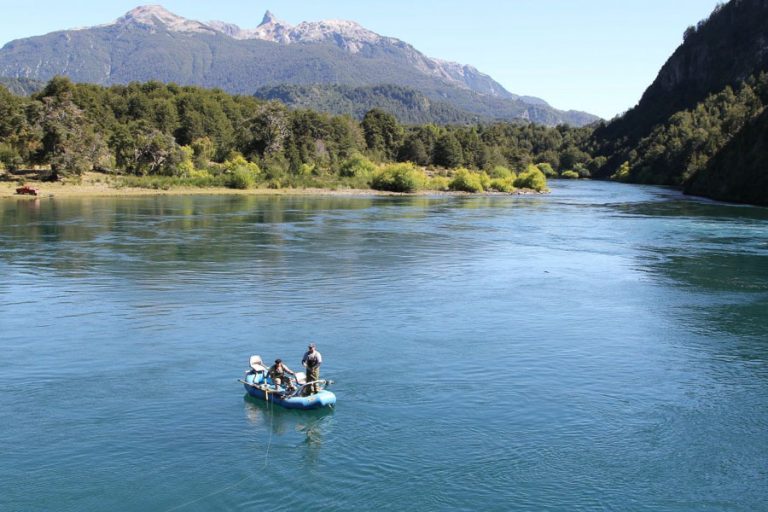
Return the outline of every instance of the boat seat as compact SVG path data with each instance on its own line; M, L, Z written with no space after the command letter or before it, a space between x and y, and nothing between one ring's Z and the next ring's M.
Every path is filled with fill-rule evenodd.
M295 377L296 375L297 384L302 385L306 383L306 376L305 372L296 372Z
M249 365L252 370L256 372L266 372L267 370L263 363L262 359L260 355L252 355L249 361Z

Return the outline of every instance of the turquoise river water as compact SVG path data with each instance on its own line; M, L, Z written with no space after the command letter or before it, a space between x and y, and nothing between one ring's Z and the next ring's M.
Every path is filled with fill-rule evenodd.
M269 197L221 196L6 199L0 207L0 511L480 510L485 511L751 511L768 510L768 210L692 199L667 189L592 182L556 182L550 195L471 197ZM251 354L283 359L295 370L308 341L315 341L325 360L321 374L336 381L337 408L319 412L288 411L247 399L239 382Z

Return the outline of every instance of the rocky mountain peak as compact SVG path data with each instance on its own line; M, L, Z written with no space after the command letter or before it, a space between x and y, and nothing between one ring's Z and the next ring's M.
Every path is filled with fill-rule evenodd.
M187 19L172 13L160 5L144 5L133 9L117 20L113 24L118 26L137 25L146 26L156 28L165 28L170 31L177 32L210 32L211 28L202 23L192 20Z
M264 25L269 24L276 23L279 21L276 17L271 11L267 10L264 16L260 25Z

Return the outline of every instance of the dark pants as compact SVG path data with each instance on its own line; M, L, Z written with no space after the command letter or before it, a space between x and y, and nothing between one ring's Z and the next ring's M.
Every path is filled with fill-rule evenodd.
M318 365L314 367L307 367L306 376L306 382L311 382L319 380L320 373ZM311 384L305 388L307 394L313 394L318 392L319 388L318 384Z

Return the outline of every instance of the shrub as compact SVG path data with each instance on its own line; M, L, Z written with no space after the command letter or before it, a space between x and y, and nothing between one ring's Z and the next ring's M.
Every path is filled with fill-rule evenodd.
M252 188L255 184L255 176L245 168L238 168L227 175L226 184L227 187L237 189L247 189Z
M315 169L315 165L310 163L302 163L299 167L298 174L301 176L310 176L314 173Z
M490 172L490 177L496 179L506 179L511 177L513 180L516 176L511 170L504 166L495 166Z
M629 181L630 175L630 165L628 161L625 161L620 167L610 178L611 180L624 182Z
M578 179L580 178L579 174L575 171L571 170L566 170L561 173L561 177L565 179Z
M256 163L247 161L240 153L233 153L222 165L225 172L233 172L238 169L243 169L247 170L256 176L262 172Z
M578 174L579 178L590 178L591 176L591 172L588 167L581 163L577 163L572 170Z
M213 158L216 149L214 144L209 137L202 137L191 142L190 146L193 152L192 156L195 166L201 168L207 166Z
M225 178L225 185L230 188L241 189L245 189L252 188L255 184L257 179L261 173L259 166L255 163L247 161L242 155L236 154L231 156L228 160L223 163Z
M191 185L200 187L207 186L213 186L220 185L221 182L214 177L208 170L204 169L193 169L190 174L187 180Z
M281 188L281 183L287 182L290 172L290 164L287 159L280 155L271 155L263 160L263 176L268 182L269 188Z
M453 178L449 184L449 189L455 191L461 191L473 193L484 191L483 181L479 173L472 172L464 168L459 168L454 174Z
M526 188L541 192L547 190L547 181L543 172L533 165L529 165L527 169L516 178L513 185L518 188Z
M430 190L442 191L446 191L450 190L449 186L451 181L449 177L443 176L432 176L429 180L426 187Z
M0 143L0 168L7 169L11 171L17 170L22 164L22 160L15 149L9 145L4 143Z
M497 191L510 193L515 191L514 182L514 177L510 177L508 178L497 178L491 180L490 188Z
M191 147L187 146L181 146L179 149L179 153L181 157L181 161L177 164L173 175L181 177L190 177L195 170L195 166L192 159L194 153Z
M427 179L423 171L417 168L412 163L400 163L385 166L374 173L371 185L372 189L397 192L413 192L425 186Z
M536 166L545 176L545 177L550 178L557 177L557 172L553 168L551 164L547 162L537 163Z
M483 190L488 190L490 187L491 183L491 179L488 174L484 171L483 171L478 173L478 174Z
M345 177L370 176L373 174L376 169L376 165L367 158L359 153L355 153L342 162L339 171L340 176Z

